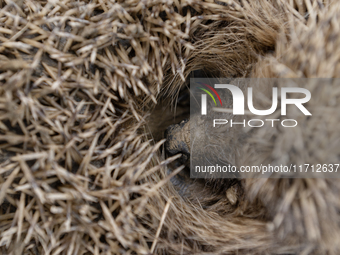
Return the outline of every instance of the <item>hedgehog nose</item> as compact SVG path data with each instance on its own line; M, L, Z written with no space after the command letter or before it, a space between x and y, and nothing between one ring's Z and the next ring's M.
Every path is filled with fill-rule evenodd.
M165 134L166 141L165 144L165 152L167 156L173 156L180 153L182 154L182 157L178 160L183 164L184 164L188 161L190 156L189 139L190 136L189 129L190 124L188 119L187 119L178 124L171 125L166 129Z

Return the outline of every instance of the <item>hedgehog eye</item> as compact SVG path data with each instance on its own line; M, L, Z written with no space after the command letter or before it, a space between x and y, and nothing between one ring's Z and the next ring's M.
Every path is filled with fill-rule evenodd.
M189 91L186 87L184 90L180 91L177 101L177 106L182 107L190 107L190 96Z

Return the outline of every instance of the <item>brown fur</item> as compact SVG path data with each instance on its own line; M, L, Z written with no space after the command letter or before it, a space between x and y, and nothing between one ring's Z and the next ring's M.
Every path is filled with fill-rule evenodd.
M187 85L185 81L194 70L202 70L211 76L230 77L338 77L340 69L339 3L335 1L172 1L119 1L115 3L103 0L95 3L84 1L72 2L10 1L0 4L0 113L0 148L3 152L0 169L0 247L2 254L258 254L339 254L339 185L336 179L263 179L245 180L223 193L209 191L204 185L192 186L193 193L200 186L205 195L181 197L170 180L182 168L168 170L177 156L165 159L160 150L161 142L149 141L150 131L158 130L157 139L162 139L158 131L168 124L155 128L149 116L159 111L154 102L168 99L174 108L180 91ZM243 162L268 162L280 159L280 153L284 148L277 134L286 135L280 130L276 130L266 145L256 141L267 139L262 133L255 133L250 142L240 149ZM319 130L301 131L304 146L309 156L321 151L319 157L339 157L338 128L328 128L330 142L322 147L307 138L308 134L316 138ZM319 91L318 100L323 100L323 93L330 94L339 103L339 89L319 88L308 84L313 91ZM289 140L284 144L290 148L296 144L294 140ZM255 158L254 150L262 150L264 155ZM291 151L291 163L296 159Z

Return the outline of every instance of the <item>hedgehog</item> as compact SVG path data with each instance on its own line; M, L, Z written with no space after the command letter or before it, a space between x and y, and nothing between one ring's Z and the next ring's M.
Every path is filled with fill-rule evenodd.
M340 69L339 3L335 1L287 1L275 0L243 1L239 0L119 1L8 1L0 3L0 204L0 249L2 254L339 254L339 185L336 179L299 178L295 179L234 178L222 181L189 178L187 168L189 154L186 146L175 147L178 140L186 141L188 133L188 82L190 77L313 78L338 78ZM319 126L307 117L301 121L314 127L309 129L298 128L294 137L279 127L251 133L245 137L238 133L230 134L227 145L229 150L239 155L240 164L265 163L283 160L282 151L288 151L289 163L297 163L302 154L313 162L330 159L339 160L339 103L340 91L337 87L324 87L309 83L307 88L312 92L315 102L324 102L333 118L321 111L314 114L327 125ZM266 107L266 93L262 93L260 102Z

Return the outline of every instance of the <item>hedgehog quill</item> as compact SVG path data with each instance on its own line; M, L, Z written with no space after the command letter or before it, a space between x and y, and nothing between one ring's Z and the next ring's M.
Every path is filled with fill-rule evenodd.
M313 96L306 107L313 116L300 115L296 118L298 125L293 129L275 125L265 125L255 130L248 126L244 129L219 125L219 129L228 132L222 139L229 165L301 164L301 158L315 165L323 161L340 162L339 134L340 128L340 90L336 82L324 86L313 83L314 78L338 79L340 72L340 2L331 0L253 1L224 0L124 1L57 1L15 0L0 2L0 254L321 254L340 254L340 221L340 182L335 178L223 178L190 178L189 169L193 155L189 149L190 123L198 123L198 116L190 117L190 78L266 78L287 79L305 78L311 81L303 85ZM265 110L271 108L273 88L259 85L253 92L254 108ZM226 120L240 121L230 110L223 113ZM225 107L232 106L232 100L226 100ZM196 155L205 155L202 150Z

